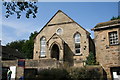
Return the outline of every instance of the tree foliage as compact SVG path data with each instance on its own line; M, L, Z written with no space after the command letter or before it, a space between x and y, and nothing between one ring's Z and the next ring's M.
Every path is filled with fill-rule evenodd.
M35 71L28 71L25 76L25 80L34 80L32 79L39 80L106 80L102 78L104 77L103 76L102 73L99 68L69 68L69 70L64 69L60 68L55 69L55 68L50 69L50 68L46 69L42 69L37 72L36 73L38 74L32 73Z
M120 19L120 16L116 17L113 16L111 19L112 20Z
M10 47L12 47L10 48L16 49L21 52L22 48L26 41L24 40L17 40L19 41L14 41L10 43L9 43L5 46Z
M33 55L34 43L34 39L35 37L38 33L36 30L33 34L32 32L29 38L29 40L22 40L14 41L10 43L9 43L5 46L10 47L12 47L10 48L16 49L22 53L25 58L27 58L32 59Z
M75 80L104 80L102 75L100 71L98 70L100 69L94 68L90 68L83 67L79 68L75 68L71 69L71 71L69 73L72 79Z
M37 12L38 8L36 4L36 2L3 2L3 6L7 7L6 8L6 13L5 17L7 18L11 16L9 15L17 14L17 16L18 20L21 16L21 12L25 12L26 16L26 18L29 18L31 14L33 18L36 18L36 14L38 11Z
M26 41L22 48L22 52L23 52L25 57L28 58L32 58L33 56L34 43L34 40L35 36L39 33L35 31L33 34L32 32L30 36L28 41L27 39Z
M96 57L95 56L91 51L88 57L87 56L86 64L89 65L95 65L96 63Z

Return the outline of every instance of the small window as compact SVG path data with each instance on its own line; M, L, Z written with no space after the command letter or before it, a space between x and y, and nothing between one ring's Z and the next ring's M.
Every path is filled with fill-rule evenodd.
M60 27L58 30L57 28L57 33L58 35L62 33L62 29Z
M109 32L109 41L110 45L117 45L118 43L118 36L117 31L113 31L115 32Z

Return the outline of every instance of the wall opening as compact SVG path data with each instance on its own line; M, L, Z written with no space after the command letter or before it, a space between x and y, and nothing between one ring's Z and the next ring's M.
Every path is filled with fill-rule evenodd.
M56 58L54 59L59 60L59 51L60 53L59 48L57 44L54 44L51 49L51 58Z
M112 67L110 68L111 72L112 80L119 80L120 78L120 67Z

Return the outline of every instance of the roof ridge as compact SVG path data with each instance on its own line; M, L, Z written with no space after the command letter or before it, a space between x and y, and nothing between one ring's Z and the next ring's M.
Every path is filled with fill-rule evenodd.
M93 28L98 28L104 26L116 24L120 23L120 19L115 19L117 20L112 20L104 22L99 23Z

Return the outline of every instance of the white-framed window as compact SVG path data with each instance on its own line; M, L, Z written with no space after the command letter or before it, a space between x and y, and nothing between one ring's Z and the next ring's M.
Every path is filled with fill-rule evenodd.
M75 45L75 55L80 55L81 54L80 47L80 34L78 33L76 33L74 37Z
M117 31L113 31L115 32L109 32L109 41L110 45L117 45L119 43L118 40L118 36Z
M46 38L44 37L43 36L40 40L40 57L45 57L46 51Z
M58 35L62 34L63 30L60 28L59 29L58 28L56 32Z

